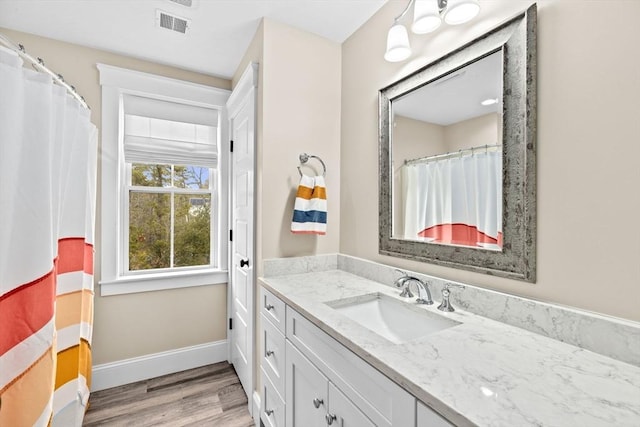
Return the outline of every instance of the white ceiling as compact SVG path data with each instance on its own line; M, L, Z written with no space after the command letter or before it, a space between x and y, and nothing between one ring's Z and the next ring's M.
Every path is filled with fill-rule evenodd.
M168 0L0 0L0 27L7 28L134 57L229 79L233 75L263 16L341 43L374 14L388 0L193 0L193 8L185 7ZM185 35L159 27L156 21L156 9L187 19L190 23Z
M496 52L461 69L408 94L393 102L393 113L402 116L425 122L446 126L486 114L501 111L502 107L502 66L503 58L501 52ZM482 106L480 102L489 98L498 99L499 103L488 106Z

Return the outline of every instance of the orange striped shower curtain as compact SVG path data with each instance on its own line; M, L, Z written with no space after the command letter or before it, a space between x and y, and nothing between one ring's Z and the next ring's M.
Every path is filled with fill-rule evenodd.
M50 77L22 67L22 60L12 52L0 49L0 426L81 426L89 392L91 361L91 341L93 310L93 239L94 235L97 133L90 121L90 113L67 95L65 90L53 84Z

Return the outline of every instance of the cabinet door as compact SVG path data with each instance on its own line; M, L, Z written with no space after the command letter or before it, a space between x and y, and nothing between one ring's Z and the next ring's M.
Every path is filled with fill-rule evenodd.
M328 380L319 370L287 340L286 345L286 423L287 427L325 427L327 423L325 417L327 413L328 391Z
M329 410L326 419L327 423L332 427L375 427L375 424L364 415L350 400L331 383L329 383Z
M418 401L417 404L417 427L454 427L454 425L450 423L430 408L423 404L422 402Z

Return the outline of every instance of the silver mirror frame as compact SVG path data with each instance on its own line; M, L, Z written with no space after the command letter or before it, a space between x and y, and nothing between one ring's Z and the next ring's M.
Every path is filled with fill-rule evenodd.
M379 93L379 250L380 254L405 258L530 282L536 281L536 132L537 18L536 4L532 4L527 10L480 37L383 89ZM491 251L478 248L444 245L397 239L392 237L392 192L391 141L392 103L395 99L497 51L503 52L503 251Z

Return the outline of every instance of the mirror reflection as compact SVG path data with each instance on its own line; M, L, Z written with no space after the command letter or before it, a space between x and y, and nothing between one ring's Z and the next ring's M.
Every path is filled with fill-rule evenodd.
M502 134L503 54L500 50L441 77L404 95L391 100L391 150L393 173L392 198L392 238L398 239L500 251L503 244Z

